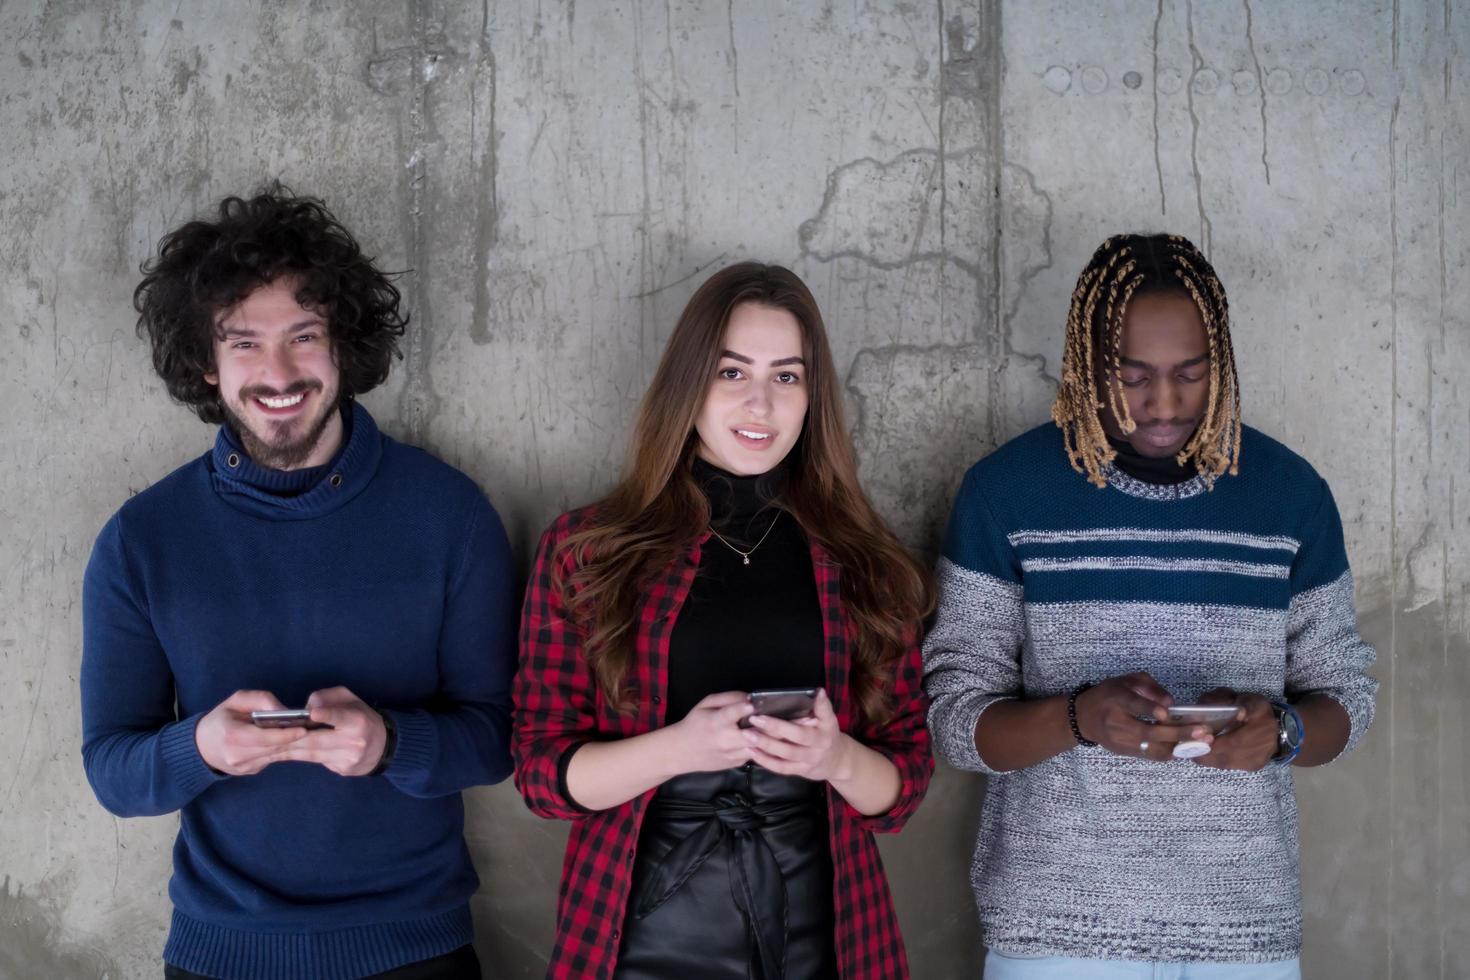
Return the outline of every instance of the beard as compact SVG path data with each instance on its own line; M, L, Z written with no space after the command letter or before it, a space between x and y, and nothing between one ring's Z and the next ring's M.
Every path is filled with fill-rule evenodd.
M292 419L282 423L266 422L266 432L257 431L226 401L221 399L227 422L238 437L249 458L260 466L277 470L289 470L301 466L317 448L327 426L340 408L340 399L336 399L314 419ZM242 404L251 397L289 395L309 390L322 391L321 383L313 381L301 381L289 386L284 391L262 388L243 389L240 394Z

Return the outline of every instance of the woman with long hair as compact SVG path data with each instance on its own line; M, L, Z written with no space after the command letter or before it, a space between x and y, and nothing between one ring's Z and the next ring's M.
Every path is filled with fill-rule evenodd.
M906 977L904 946L872 833L897 831L921 801L932 772L917 640L932 601L931 583L861 492L822 318L806 284L785 268L744 262L715 274L689 299L638 412L626 474L606 498L560 517L542 537L524 606L514 739L516 784L534 813L571 821L549 978L707 978ZM758 711L750 691L816 689L806 712Z

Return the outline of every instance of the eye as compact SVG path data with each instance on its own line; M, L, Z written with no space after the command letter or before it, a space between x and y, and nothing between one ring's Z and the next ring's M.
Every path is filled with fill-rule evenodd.
M1120 382L1125 388L1134 389L1140 388L1148 383L1148 376L1144 376L1136 377L1120 376Z
M718 377L724 380L731 381L742 380L743 374L739 368L731 367L723 367L718 370Z
M238 340L230 344L230 348L236 350L244 350L253 348L255 345L252 341Z
M299 334L294 338L294 342L299 343L307 343L316 341L318 339L318 335L313 333Z
M795 385L801 383L801 378L798 373L790 371L783 371L776 375L777 382L783 385Z
M1181 383L1192 384L1198 383L1204 380L1205 376L1201 374L1197 376L1184 373L1181 373L1176 376Z

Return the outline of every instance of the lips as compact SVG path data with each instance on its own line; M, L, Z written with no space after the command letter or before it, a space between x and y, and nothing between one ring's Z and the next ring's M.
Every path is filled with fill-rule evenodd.
M251 405L265 417L279 419L288 418L301 412L309 401L309 396L320 390L321 385L311 382L302 382L292 385L282 392L266 388L253 388L241 392L241 401Z
M758 425L745 425L735 427L730 430L738 444L744 448L756 451L767 449L775 443L776 431L768 426Z
M1193 426L1188 424L1153 424L1140 427L1139 432L1143 440L1150 445L1160 448L1169 448L1186 440L1193 430Z

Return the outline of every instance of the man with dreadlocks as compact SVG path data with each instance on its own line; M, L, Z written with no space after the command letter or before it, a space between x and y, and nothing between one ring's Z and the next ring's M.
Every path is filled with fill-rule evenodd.
M1303 459L1242 423L1225 292L1206 258L1182 237L1125 235L1106 240L1079 278L1068 317L1061 383L1049 423L1011 441L968 471L957 497L939 565L941 603L924 651L935 748L954 766L990 775L971 874L987 947L986 980L1108 977L1299 978L1301 907L1292 766L1321 766L1352 748L1372 721L1377 683L1366 674L1374 651L1359 638L1340 519L1327 485ZM1170 705L1228 703L1237 709L1224 731L1170 722Z

